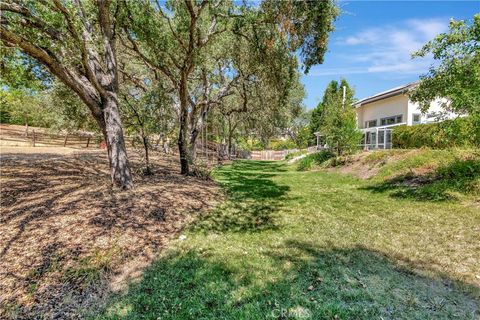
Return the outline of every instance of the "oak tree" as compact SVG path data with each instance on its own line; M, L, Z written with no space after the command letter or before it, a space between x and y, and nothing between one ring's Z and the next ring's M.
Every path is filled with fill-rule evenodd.
M112 182L123 190L133 187L133 182L126 151L122 123L119 111L117 62L116 50L117 32L117 17L122 8L120 2L109 0L98 0L94 2L86 2L81 0L63 1L57 0L52 1L32 0L28 1L0 1L1 18L0 39L6 47L17 49L36 60L79 96L82 101L86 104L101 130L106 141Z

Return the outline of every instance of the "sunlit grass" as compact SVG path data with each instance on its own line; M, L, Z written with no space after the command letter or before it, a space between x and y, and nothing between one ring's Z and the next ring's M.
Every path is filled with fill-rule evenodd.
M227 201L211 212L200 217L185 233L186 239L177 241L145 274L143 280L131 286L127 293L114 297L106 309L92 318L121 319L379 319L475 319L478 315L480 295L479 283L480 211L475 204L456 201L431 202L407 197L393 197L390 189L384 192L370 189L376 182L359 180L352 177L323 172L298 172L282 163L239 161L215 171L215 177L225 189Z

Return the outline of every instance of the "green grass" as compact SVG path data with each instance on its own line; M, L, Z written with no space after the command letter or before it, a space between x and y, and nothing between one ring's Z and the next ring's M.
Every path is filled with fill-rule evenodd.
M479 315L480 295L479 283L480 211L474 198L469 202L450 200L438 202L392 197L393 190L371 190L379 181L363 181L348 176L324 172L297 172L295 166L289 167L282 162L237 161L216 171L214 175L226 192L228 200L213 211L202 216L187 229L185 240L178 240L146 271L142 280L132 284L127 292L113 297L105 308L91 318L98 319L454 319L477 319Z
M438 150L421 149L417 150L395 150L372 152L363 159L364 165L380 166L380 170L371 180L377 183L365 187L371 191L388 193L391 197L404 198L409 198L413 200L430 201L460 200L465 198L467 202L473 198L480 198L480 154L478 150L459 150L455 149L445 150Z

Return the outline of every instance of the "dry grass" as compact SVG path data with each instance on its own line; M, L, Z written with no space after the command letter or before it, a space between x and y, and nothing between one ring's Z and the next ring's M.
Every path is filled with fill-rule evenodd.
M141 159L134 151L130 152L136 187L133 191L115 192L110 187L107 160L104 152L71 152L61 148L45 153L40 149L2 149L1 172L0 261L0 281L1 299L0 318L78 318L88 309L100 305L111 292L122 288L128 280L136 278L141 272L162 250L170 239L177 236L185 224L193 214L211 207L218 196L218 189L214 183L179 175L176 159L153 156L154 176L141 176Z

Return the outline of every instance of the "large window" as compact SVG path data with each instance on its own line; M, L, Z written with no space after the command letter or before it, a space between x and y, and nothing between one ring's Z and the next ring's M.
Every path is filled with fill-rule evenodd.
M367 128L376 127L377 125L377 119L373 120L367 121L365 123L365 128Z
M395 124L404 122L403 121L403 117L402 115L398 115L396 116L389 117L383 118L381 120L381 125L383 126Z

